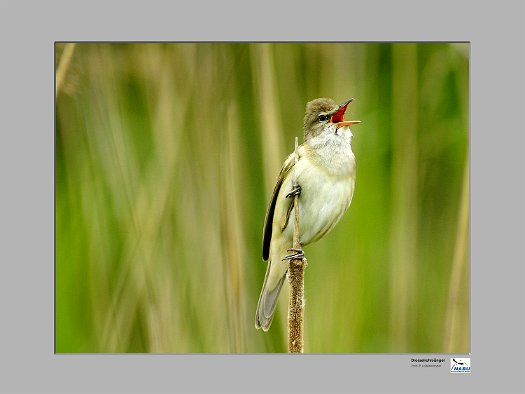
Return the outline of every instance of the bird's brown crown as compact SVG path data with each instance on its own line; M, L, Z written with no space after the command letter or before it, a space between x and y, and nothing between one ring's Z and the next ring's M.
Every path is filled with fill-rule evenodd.
M304 119L304 138L305 140L312 136L318 134L321 130L319 123L319 115L323 114L327 114L332 112L336 110L338 106L335 101L329 98L317 98L307 103L306 107L306 111Z

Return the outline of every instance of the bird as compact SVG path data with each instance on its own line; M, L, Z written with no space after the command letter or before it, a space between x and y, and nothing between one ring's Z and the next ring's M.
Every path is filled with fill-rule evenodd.
M339 105L331 98L317 98L307 103L303 124L304 142L298 146L298 159L296 164L295 153L291 153L286 159L278 176L266 213L263 230L262 258L267 262L266 273L257 306L255 320L255 327L264 331L269 330L275 311L278 298L288 270L288 259L304 256L302 250L293 250L292 246L294 222L292 213L294 202L294 195L298 195L300 233L300 245L304 246L316 241L332 230L350 206L354 192L356 173L356 161L351 145L353 135L349 126L362 122L355 120L344 121L344 114L352 98ZM287 254L292 250L296 254Z

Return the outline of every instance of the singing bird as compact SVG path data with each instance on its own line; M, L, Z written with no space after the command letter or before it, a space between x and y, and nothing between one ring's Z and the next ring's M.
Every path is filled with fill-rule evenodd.
M293 230L293 213L294 195L299 193L299 218L301 238L300 242L303 246L318 240L331 230L339 221L351 203L354 191L356 169L355 158L351 148L352 134L349 126L361 121L344 121L344 115L351 98L339 106L330 98L319 98L307 103L304 121L304 141L298 148L299 158L296 165L294 152L288 156L279 174L266 214L263 233L263 260L268 261L266 273L256 312L255 326L266 331L270 328L277 302L288 268L288 251L292 248ZM294 178L298 187L294 189Z

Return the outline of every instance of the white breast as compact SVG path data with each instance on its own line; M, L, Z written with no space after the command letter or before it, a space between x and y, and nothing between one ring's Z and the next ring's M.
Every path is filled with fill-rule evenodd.
M342 135L331 134L321 139L314 140L310 147L306 146L305 152L297 164L295 169L297 178L302 189L299 201L301 240L303 245L316 241L327 233L336 225L350 205L354 191L355 179L355 158L351 149L351 133L348 128ZM280 199L291 189L292 177L283 184ZM293 230L293 225L288 225L284 232L291 237Z

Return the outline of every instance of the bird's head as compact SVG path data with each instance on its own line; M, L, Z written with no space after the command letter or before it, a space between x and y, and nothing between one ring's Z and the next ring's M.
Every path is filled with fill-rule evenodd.
M307 103L305 116L304 119L304 141L317 136L323 133L323 132L332 130L335 131L341 127L348 126L360 123L360 121L344 121L344 114L348 105L353 99L349 99L340 105L337 105L334 100L327 98L318 98Z

